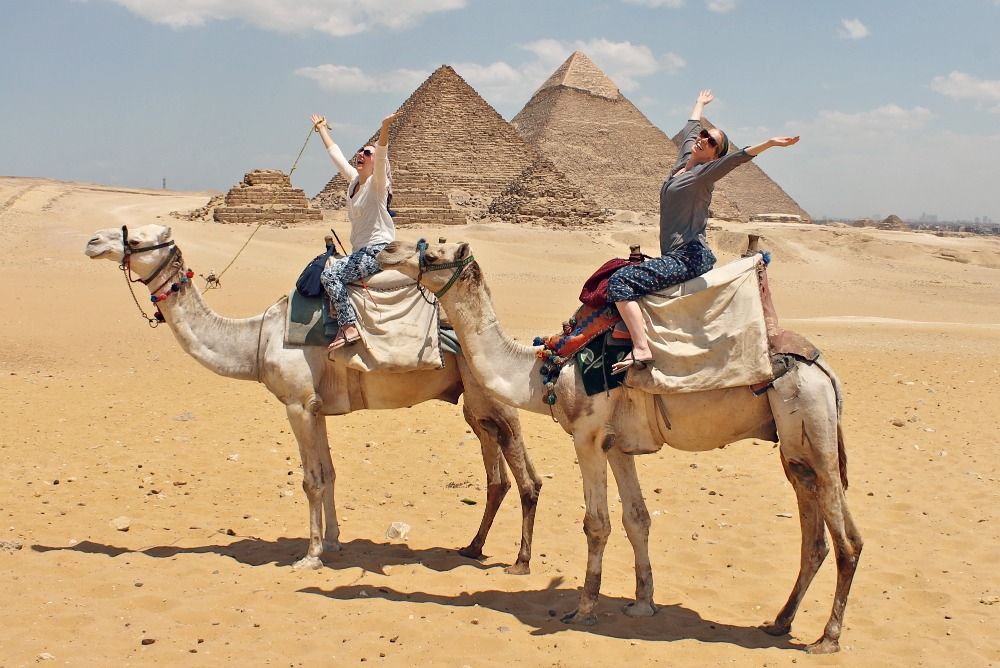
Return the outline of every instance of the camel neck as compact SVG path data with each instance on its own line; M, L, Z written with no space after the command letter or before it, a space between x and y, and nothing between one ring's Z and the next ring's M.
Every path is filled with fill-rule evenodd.
M168 298L157 303L164 319L185 351L208 369L222 376L246 380L258 380L257 357L259 353L258 348L267 342L259 341L263 315L247 319L232 319L222 317L212 309L194 284L189 282L180 292L172 293Z
M549 408L544 401L546 391L539 370L541 363L534 348L518 343L505 333L496 315L492 300L480 281L459 281L440 299L452 322L462 346L464 356L477 379L489 393L505 403L521 409L549 415Z

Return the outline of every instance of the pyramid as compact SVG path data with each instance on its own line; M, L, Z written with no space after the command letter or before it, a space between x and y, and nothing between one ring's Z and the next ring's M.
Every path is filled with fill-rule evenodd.
M289 176L278 170L258 169L245 174L243 181L229 190L224 199L224 203L214 209L213 217L216 222L225 223L255 223L263 221L278 224L322 220L322 210L310 206L302 189L292 188Z
M671 139L655 126L621 93L616 85L582 52L577 51L570 56L538 89L511 123L525 139L547 157L586 195L605 208L631 211L658 212L660 186L676 163L678 149ZM738 215L724 196L713 202L713 207L726 217Z
M443 64L400 106L401 116L393 122L389 137L389 158L392 169L393 209L397 214L394 221L397 226L416 224L429 225L467 223L465 207L471 202L484 208L517 179L525 179L525 169L536 166L529 179L559 179L551 162L540 161L540 155L463 79L449 66ZM580 202L553 190L546 221L555 224L572 224L574 217L580 221ZM346 194L347 183L337 174L316 198L325 205L336 206ZM601 209L591 202L594 210L587 213L589 220Z
M811 217L776 183L765 174L754 160L740 166L717 182L713 198L713 208L716 199L721 195L732 201L738 208L744 220L750 219L775 222L811 222ZM679 148L684 139L683 128L673 137L674 144ZM730 135L731 151L737 150L740 145ZM716 127L703 117L703 125L707 128Z

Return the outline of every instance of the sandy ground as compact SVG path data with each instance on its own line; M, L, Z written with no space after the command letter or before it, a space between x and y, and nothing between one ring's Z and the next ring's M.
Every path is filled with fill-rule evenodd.
M809 657L799 649L820 636L831 606L835 568L831 557L821 570L788 637L774 639L755 629L783 605L797 569L799 540L794 498L773 445L749 440L706 454L664 451L637 459L652 519L651 546L659 614L632 620L619 612L634 592L632 556L612 493L615 528L606 553L598 626L566 627L557 618L575 607L586 559L581 483L569 437L546 415L522 414L528 449L544 479L530 576L504 575L517 550L520 516L516 495L509 495L478 563L456 555L476 530L485 494L479 448L456 406L435 401L404 410L359 413L329 419L344 550L326 555L326 569L301 572L289 567L306 550L307 516L297 449L280 404L262 385L217 377L183 353L167 326L152 330L141 317L115 264L84 257L85 241L98 228L167 223L196 274L227 266L253 229L179 220L168 214L202 206L211 193L123 190L94 185L2 177L0 181L0 391L0 592L0 665L270 665L597 666L606 664L780 666L988 666L1000 664L1000 472L995 448L1000 427L1000 241L818 226L721 224L710 237L721 261L736 257L750 229L762 233L774 258L769 275L782 323L818 344L845 384L851 508L866 538L838 656ZM472 242L506 329L522 341L555 332L575 308L579 287L592 270L636 241L655 250L656 230L647 220L621 221L608 230L569 231L495 224L399 231L400 239L445 237ZM262 228L206 299L224 316L259 314L291 287L302 266L321 249L326 225L287 229ZM394 520L412 526L404 541L385 538ZM347 223L335 214L327 220L346 239ZM124 516L128 532L111 526Z

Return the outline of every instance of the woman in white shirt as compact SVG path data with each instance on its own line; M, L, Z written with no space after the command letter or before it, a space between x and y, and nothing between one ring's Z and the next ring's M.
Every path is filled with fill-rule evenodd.
M390 124L401 114L397 112L384 119L376 146L367 145L357 152L353 167L329 135L326 117L313 114L311 119L332 160L349 184L347 206L351 228L350 241L352 249L351 254L333 261L322 273L321 281L334 306L340 329L329 347L332 350L356 343L361 337L357 324L357 316L349 300L346 285L378 272L380 268L374 256L395 239L395 228L387 206L390 189L390 171L387 156L387 145Z

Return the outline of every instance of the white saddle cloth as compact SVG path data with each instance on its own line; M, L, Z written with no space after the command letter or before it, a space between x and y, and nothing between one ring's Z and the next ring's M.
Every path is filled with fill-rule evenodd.
M643 370L631 370L628 385L656 394L693 392L751 385L771 378L772 372L761 296L756 267L762 256L756 254L715 268L703 275L663 291L645 296L638 302L644 313L654 364Z

